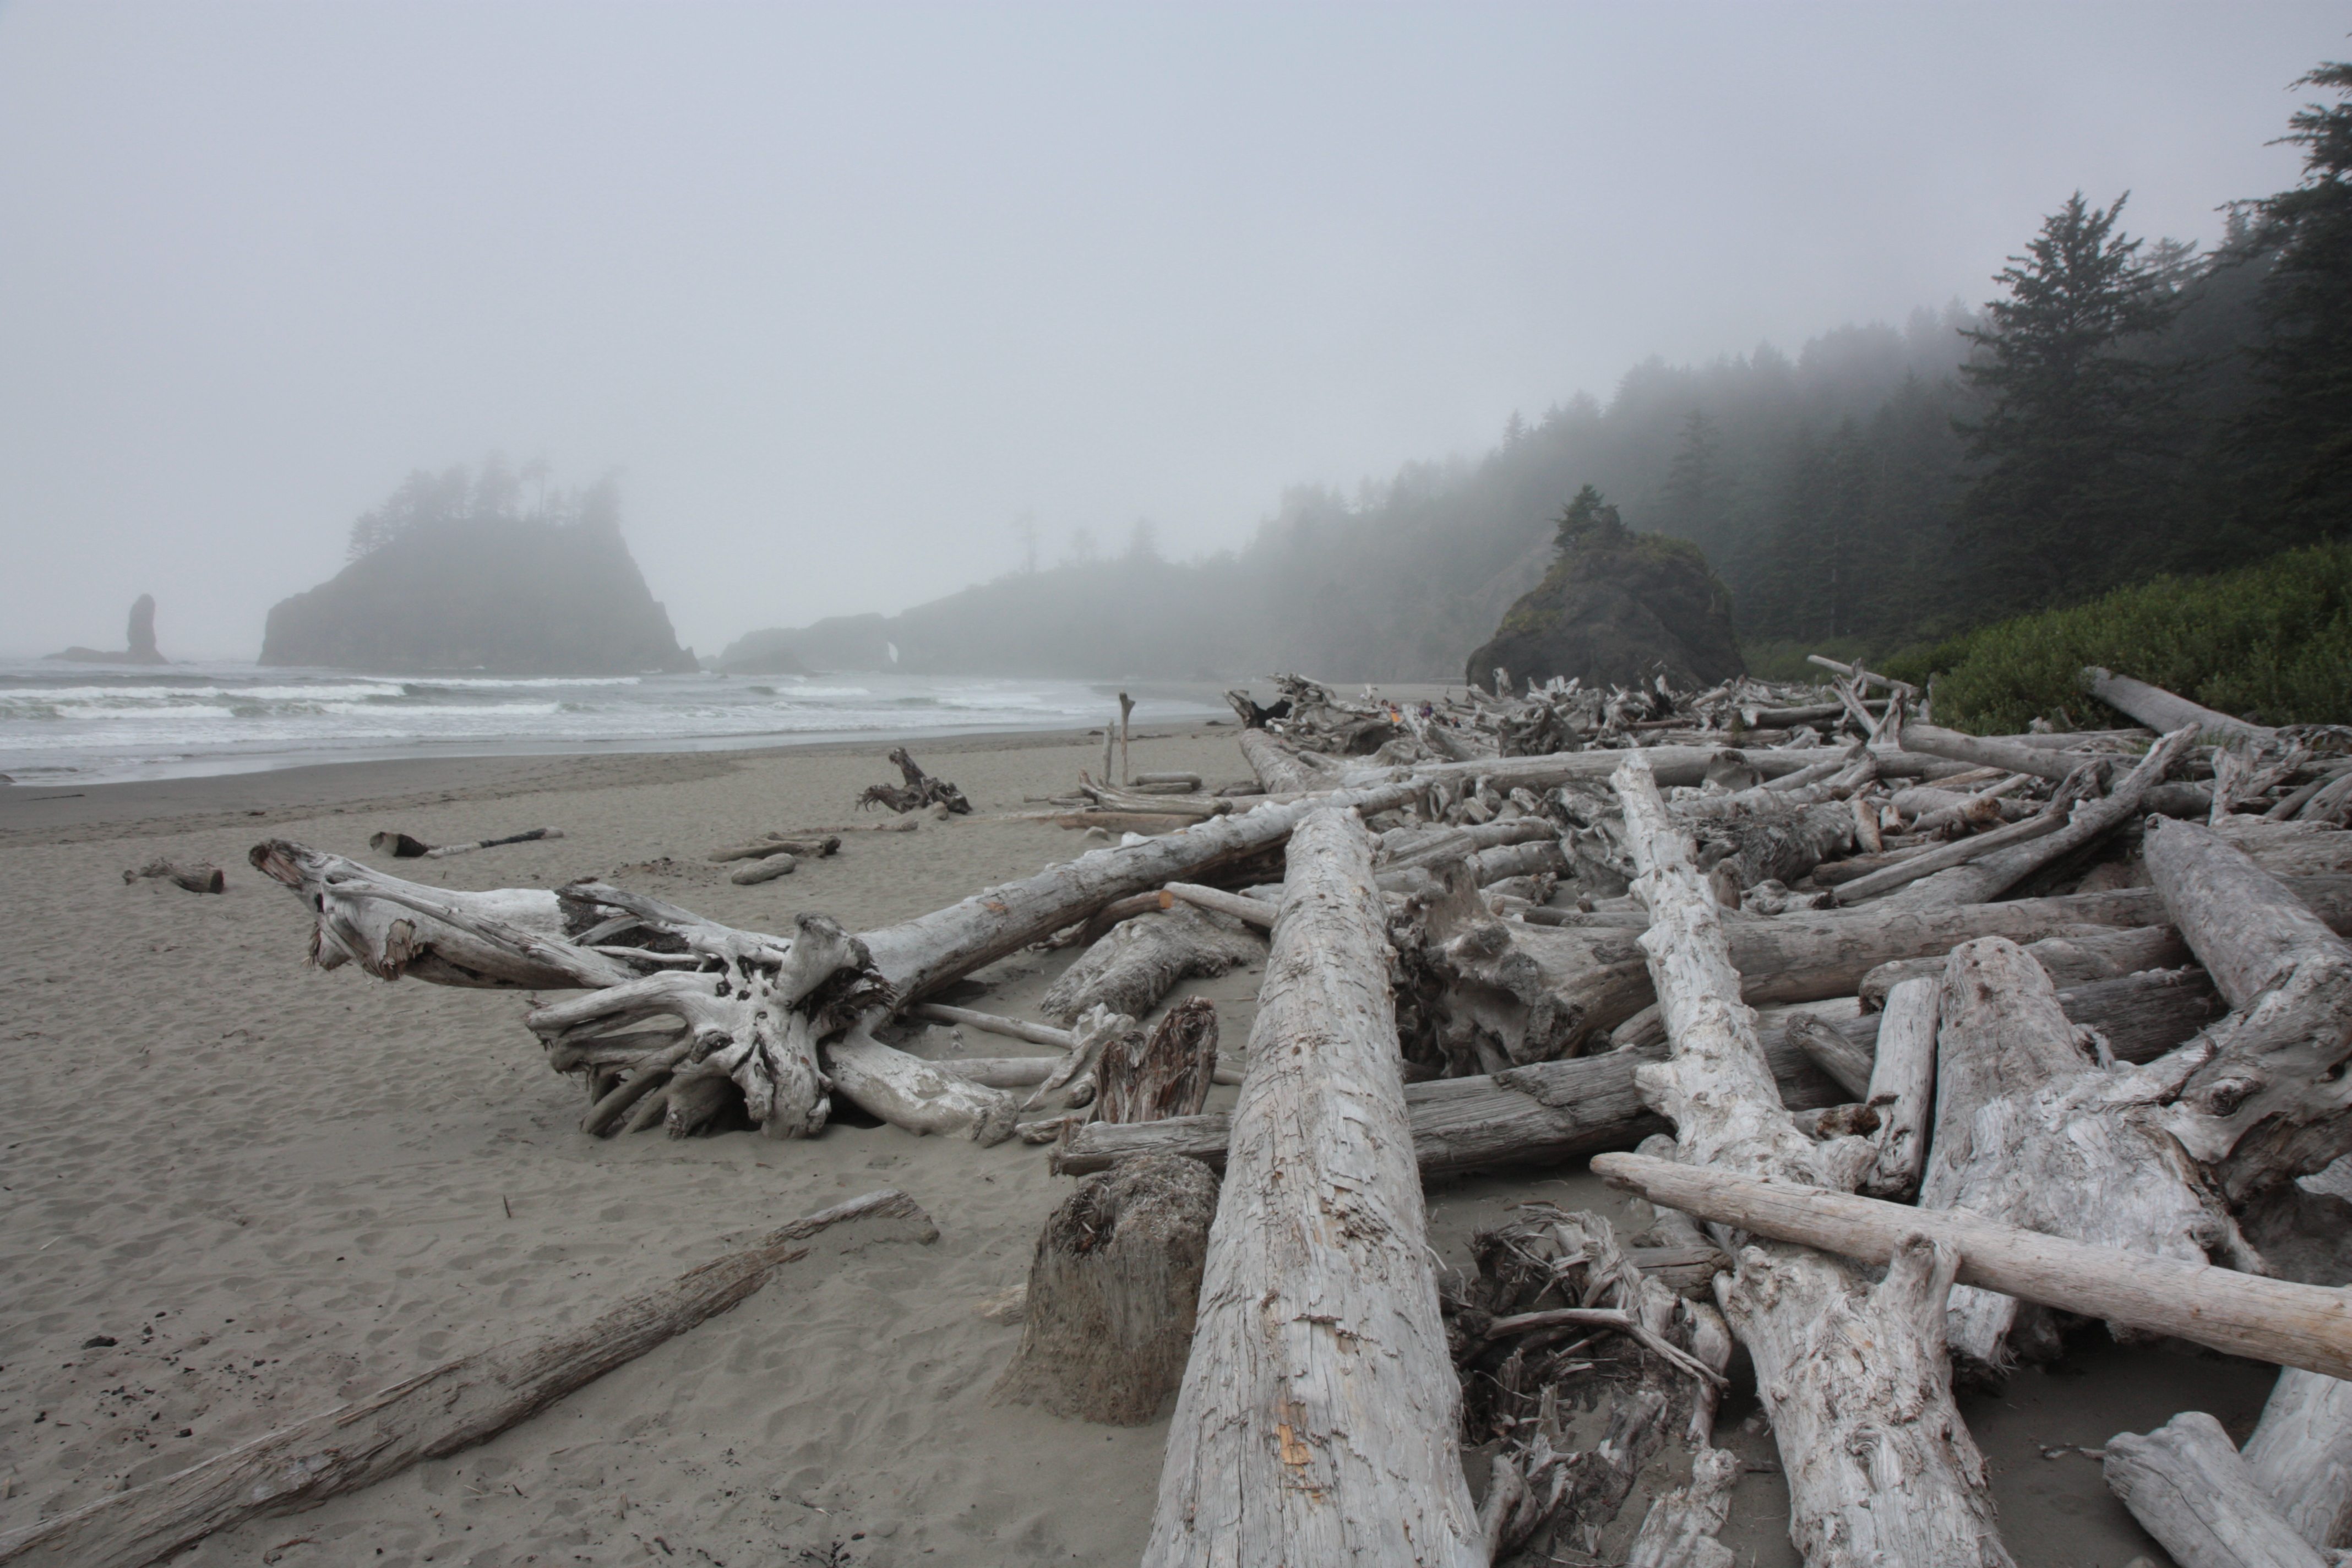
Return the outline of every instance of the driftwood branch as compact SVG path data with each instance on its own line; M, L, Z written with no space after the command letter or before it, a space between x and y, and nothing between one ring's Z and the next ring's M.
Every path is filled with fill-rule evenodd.
M580 1327L507 1343L438 1365L173 1475L0 1537L0 1563L29 1559L82 1568L144 1568L213 1533L257 1517L299 1511L489 1438L758 1291L780 1267L806 1255L799 1244L835 1226L854 1221L895 1222L900 1234L928 1243L939 1234L929 1215L902 1193L885 1189L821 1211L614 1307Z
M1596 1155L1591 1169L1612 1184L1657 1204L1763 1236L1827 1249L1866 1263L1883 1263L1910 1238L1925 1237L1954 1248L1959 1256L1959 1282L2151 1332L2179 1337L2229 1353L2343 1377L2352 1374L2352 1301L2341 1291L2016 1229L1958 1211L1930 1211L1819 1188L1625 1153Z

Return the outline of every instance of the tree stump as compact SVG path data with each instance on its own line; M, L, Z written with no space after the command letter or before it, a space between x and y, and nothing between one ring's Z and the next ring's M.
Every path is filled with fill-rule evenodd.
M1116 1037L1106 1046L1097 1070L1096 1119L1118 1123L1148 1121L1200 1113L1214 1078L1219 1037L1218 1020L1213 1004L1197 995L1174 1006L1147 1037L1139 1031Z
M1087 1182L1055 1211L1039 1236L1029 1279L1022 1344L992 1394L998 1401L1035 1405L1060 1415L1112 1425L1139 1426L1156 1419L1181 1381L1192 1337L1209 1228L1217 1205L1218 1179L1203 1163L1179 1155L1139 1158Z

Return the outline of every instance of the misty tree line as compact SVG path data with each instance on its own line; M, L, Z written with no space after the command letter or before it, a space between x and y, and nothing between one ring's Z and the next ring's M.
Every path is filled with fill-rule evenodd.
M437 474L423 468L414 469L380 507L357 518L349 534L348 559L357 561L421 527L521 521L619 531L620 510L617 475L609 474L586 487L551 486L551 470L546 462L535 459L515 469L501 454L492 453L477 468L456 464Z
M1347 678L1450 675L1539 572L1564 502L1588 483L1608 495L1630 524L1696 542L1731 589L1743 638L1769 662L1776 644L1898 648L2031 607L2078 601L2127 581L2225 567L2352 529L2352 66L2328 65L2303 81L2336 97L2294 114L2285 138L2304 152L2304 178L2291 190L2231 206L2222 241L2209 251L2125 232L2126 203L2068 199L1995 280L2000 291L1979 310L1916 311L1904 330L1851 327L1817 337L1791 360L1768 347L1698 367L1637 366L1605 405L1587 395L1507 427L1500 446L1475 463L1414 465L1352 500L1325 490L1295 491L1244 552L1192 567L1096 566L1201 628L1217 626L1256 669L1291 663ZM968 654L988 642L978 601L960 613Z

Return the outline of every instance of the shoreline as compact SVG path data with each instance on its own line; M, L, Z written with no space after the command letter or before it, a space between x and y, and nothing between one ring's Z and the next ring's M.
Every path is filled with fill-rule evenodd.
M0 845L87 842L95 839L191 832L247 823L255 826L352 811L411 809L456 802L709 780L784 757L837 755L871 751L880 767L876 783L891 778L887 751L904 745L919 756L1021 751L1086 744L1102 734L1098 727L1017 731L923 731L719 748L507 752L458 756L361 758L251 771L88 784L52 791L35 784L0 788ZM1232 720L1204 719L1197 722L1159 723L1133 733L1132 742L1233 734ZM1247 772L1237 756L1233 777Z

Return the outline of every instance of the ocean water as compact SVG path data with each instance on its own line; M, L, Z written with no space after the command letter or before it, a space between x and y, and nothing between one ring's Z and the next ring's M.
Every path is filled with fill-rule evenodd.
M163 778L395 756L718 749L824 740L1097 727L1116 714L1116 686L1073 681L867 674L803 677L642 676L604 679L377 676L218 663L144 668L0 661L0 771L17 787ZM1139 701L1137 722L1195 719L1223 711L1192 697L1158 695Z

